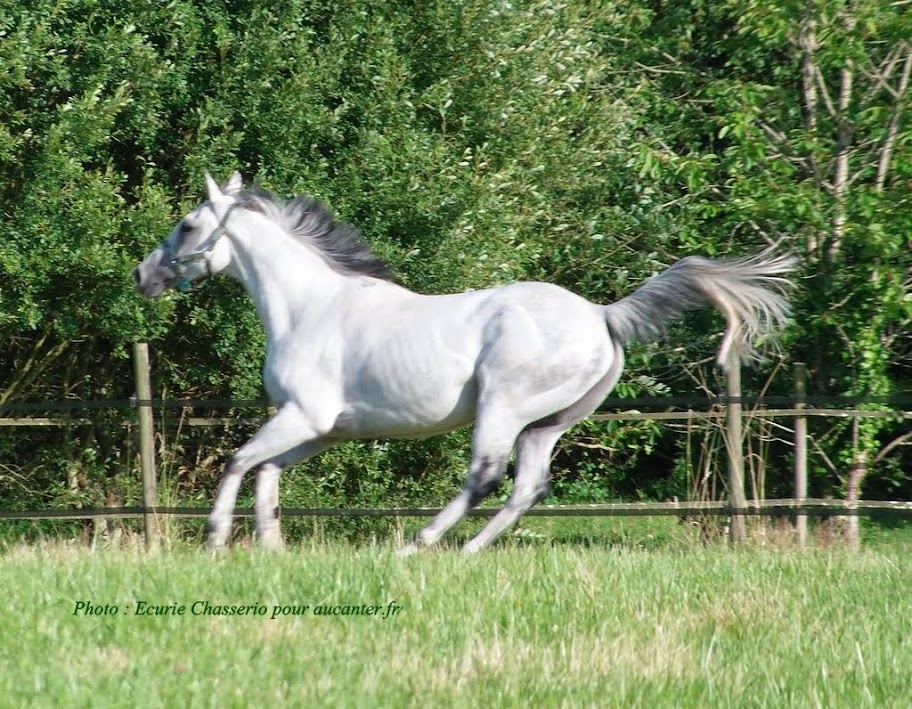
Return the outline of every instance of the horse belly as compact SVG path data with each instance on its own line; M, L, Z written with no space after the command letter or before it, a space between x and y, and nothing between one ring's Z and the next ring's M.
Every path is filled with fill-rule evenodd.
M471 422L475 416L477 392L472 359L447 347L439 347L431 335L419 348L408 342L387 342L387 347L362 360L346 379L346 406L336 425L335 433L362 438L401 437L421 437L453 430Z
M442 389L434 386L434 381L427 381L427 387L421 387L419 380L393 391L387 386L375 396L360 397L348 405L340 415L333 430L334 435L349 438L405 438L430 436L451 431L471 423L475 417L477 390L474 381L467 382L460 388Z

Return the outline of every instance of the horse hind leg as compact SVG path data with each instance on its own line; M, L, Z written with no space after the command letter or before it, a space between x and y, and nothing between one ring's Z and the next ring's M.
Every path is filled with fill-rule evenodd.
M489 545L530 508L547 494L551 452L558 439L568 429L593 412L618 381L624 365L624 354L620 344L613 342L613 362L601 379L573 404L538 421L517 425L504 406L491 407L489 400L477 422L473 442L473 459L466 488L418 534L415 540L400 551L401 556L413 553L422 545L433 545L502 481L508 458L515 442L517 447L517 462L515 468L514 491L506 507L493 517L483 530L465 546L464 552L473 553Z
M616 384L623 368L624 358L622 348L615 342L613 363L603 377L576 402L570 406L528 426L517 439L514 488L506 506L495 515L479 534L467 543L463 549L463 553L475 553L490 545L534 505L546 497L549 490L551 452L564 432L593 412Z
M550 458L552 450L565 429L549 427L541 428L530 427L523 432L517 441L514 486L513 491L505 507L501 509L477 535L464 546L463 553L470 554L481 550L491 544L535 504L547 496L549 489Z
M512 451L516 435L516 429L504 423L505 416L495 424L488 424L480 420L476 425L472 449L472 457L468 478L463 490L435 517L433 521L419 532L414 540L399 551L399 556L407 556L413 554L421 547L431 546L437 543L443 535L464 518L468 511L475 507L501 484L509 457ZM485 417L486 422L491 420L495 417Z

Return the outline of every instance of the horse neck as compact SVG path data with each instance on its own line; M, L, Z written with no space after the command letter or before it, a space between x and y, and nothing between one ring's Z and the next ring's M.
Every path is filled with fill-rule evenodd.
M232 224L229 232L234 253L231 265L227 272L243 285L253 300L270 342L280 338L297 326L319 317L349 279L336 272L307 244L287 234L281 228L258 216L245 217Z

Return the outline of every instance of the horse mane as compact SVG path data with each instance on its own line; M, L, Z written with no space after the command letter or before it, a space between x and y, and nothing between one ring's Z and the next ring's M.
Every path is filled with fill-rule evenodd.
M302 194L287 202L278 199L268 192L255 188L238 192L235 196L240 207L259 212L283 228L293 237L308 244L326 261L328 265L342 275L355 276L360 275L391 281L394 277L388 264L374 254L358 230L347 222L336 219L330 207L310 195Z

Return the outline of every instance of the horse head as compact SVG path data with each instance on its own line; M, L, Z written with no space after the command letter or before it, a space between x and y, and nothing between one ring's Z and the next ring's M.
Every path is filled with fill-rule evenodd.
M225 184L220 187L207 171L206 176L208 200L182 218L171 232L139 265L133 272L138 292L149 298L155 298L171 287L185 292L199 278L219 273L227 267L231 259L230 247L227 240L222 239L226 231L226 223L232 210L237 204L235 197L243 187L240 173L234 172Z

